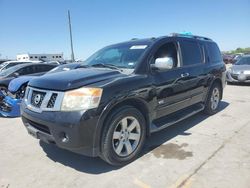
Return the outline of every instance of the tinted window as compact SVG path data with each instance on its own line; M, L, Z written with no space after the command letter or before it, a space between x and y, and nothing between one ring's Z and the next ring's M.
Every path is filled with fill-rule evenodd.
M50 65L42 65L40 66L39 67L39 72L47 72L54 68L56 66Z
M176 46L173 42L168 42L170 43L167 43L160 47L156 52L154 56L154 61L151 62L154 63L155 61L155 59L159 58L170 57L172 58L174 63L174 67L176 67L178 63L177 53Z
M180 44L181 48L182 58L184 66L186 66L196 64L202 63L202 59L201 50L198 44L199 43L197 43L193 41L182 41Z
M206 43L207 52L209 57L209 62L215 63L218 62L222 61L222 57L220 51L218 47L215 43Z
M30 74L34 73L34 66L26 66L28 67L24 67L17 71L20 75L23 75Z

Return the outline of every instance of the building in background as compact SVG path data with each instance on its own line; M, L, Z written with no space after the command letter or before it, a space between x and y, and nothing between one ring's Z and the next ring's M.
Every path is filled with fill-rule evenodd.
M25 54L18 54L17 56L17 60L20 61L64 61L63 57L63 53L51 54L32 54L29 53Z

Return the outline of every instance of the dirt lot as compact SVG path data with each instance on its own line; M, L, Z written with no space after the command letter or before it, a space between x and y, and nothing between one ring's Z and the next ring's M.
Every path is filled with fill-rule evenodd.
M11 187L19 188L38 187L124 187L158 187L179 187L210 188L214 187L231 188L249 188L250 182L250 86L236 86L228 85L225 90L219 113L210 117L206 116L201 113L182 122L153 135L147 142L143 155L136 161L122 168L117 168L111 167L98 158L89 158L60 149L54 146L42 143L28 135L19 118L15 119L10 119L0 118L0 188Z

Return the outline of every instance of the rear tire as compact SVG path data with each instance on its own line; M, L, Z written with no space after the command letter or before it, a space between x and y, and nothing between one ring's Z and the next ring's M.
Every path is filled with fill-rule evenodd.
M146 122L144 116L136 108L129 106L125 106L118 109L111 113L109 117L105 123L102 137L101 146L101 153L100 157L105 161L110 164L114 166L122 166L127 164L131 162L136 159L139 155L143 147L145 141L146 133Z
M220 85L221 84L215 83L214 83L210 89L208 95L207 100L205 106L204 113L210 115L212 115L218 112L219 106L221 99L222 93L222 89Z

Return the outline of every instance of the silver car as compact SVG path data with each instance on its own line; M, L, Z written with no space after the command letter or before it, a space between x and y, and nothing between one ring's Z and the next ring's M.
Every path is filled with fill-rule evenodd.
M228 83L240 83L238 82L246 83L250 83L250 55L245 55L240 59L227 71L226 78Z

